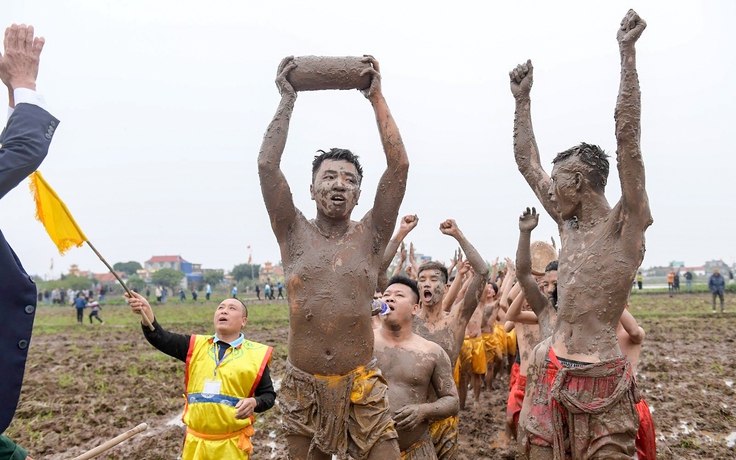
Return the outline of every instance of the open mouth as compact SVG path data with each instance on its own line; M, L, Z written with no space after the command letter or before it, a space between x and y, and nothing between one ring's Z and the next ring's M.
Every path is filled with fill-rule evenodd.
M223 316L218 319L218 322L227 322L228 320L228 318Z
M331 201L336 204L341 204L345 202L345 197L344 197L340 195L336 195L336 196L331 197Z
M423 300L426 302L430 301L432 298L432 292L429 290L424 290L422 294Z

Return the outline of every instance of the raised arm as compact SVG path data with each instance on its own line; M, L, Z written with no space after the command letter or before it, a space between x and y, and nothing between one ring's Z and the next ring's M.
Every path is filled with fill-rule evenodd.
M372 220L374 227L382 241L387 243L395 226L397 215L405 193L409 164L408 157L401 136L382 93L380 71L378 62L371 56L366 56L363 62L369 62L372 66L363 72L370 73L372 78L370 87L364 91L364 95L372 104L375 114L381 140L387 163L387 168L380 179L372 211Z
M290 121L297 95L295 91L287 79L289 72L296 67L292 57L286 57L279 66L276 83L282 97L276 112L265 134L258 159L258 169L263 198L269 215L273 231L279 243L285 241L287 234L291 231L297 215L289 185L280 167L281 159L285 148Z
M512 94L515 100L515 110L513 144L515 159L519 170L545 209L558 225L562 225L562 220L549 198L548 192L550 183L550 178L541 165L540 157L532 126L530 93L533 83L533 67L530 59L524 64L520 64L509 73Z
M474 247L470 243L461 231L454 220L449 219L440 224L440 231L444 234L454 237L457 240L473 270L474 274L463 300L460 312L460 317L462 321L462 329L466 326L479 302L484 292L489 273L488 267L485 261Z
M516 276L515 268L513 263L509 258L505 258L506 264L506 273L502 287L498 305L505 311L507 311L510 303L508 298L514 299L516 294L512 291L515 289L517 293L520 288L518 284L513 282Z
M400 246L401 246L400 258L400 262L397 266L399 273L403 265L405 258L405 251L403 243L404 238L418 225L418 215L407 215L402 218L397 231L388 243L384 252L384 257L379 275L378 286L382 292L386 289L388 280L386 273L390 266ZM398 274L394 270L394 276Z
M465 276L471 269L469 262L463 262L461 261L454 279L450 287L447 291L443 299L442 309L446 312L450 312L463 287Z
M524 324L538 324L537 315L533 312L522 310L522 306L525 300L524 292L519 292L515 299L511 304L506 313L506 320Z
M520 235L517 249L516 264L516 275L527 301L536 315L539 317L546 307L548 302L546 297L540 290L538 285L532 274L532 261L530 249L531 232L538 224L539 215L536 212L536 208L526 208L526 209L519 219L519 223Z
M645 171L640 147L641 125L641 97L636 66L636 55L635 44L646 27L646 22L638 16L635 11L629 10L623 20L617 34L621 59L621 79L614 117L615 118L617 146L617 162L622 192L621 203L623 212L638 223L637 228L645 229L652 221L645 185Z

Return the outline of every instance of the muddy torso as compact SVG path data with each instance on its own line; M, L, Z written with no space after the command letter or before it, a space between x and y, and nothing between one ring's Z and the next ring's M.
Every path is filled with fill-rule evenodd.
M532 359L533 348L540 342L540 329L538 325L526 324L515 322L515 327L518 346L518 351L520 359L520 375L527 375L529 365Z
M388 346L377 336L375 353L378 360L378 364L388 383L388 397L391 413L395 413L403 407L414 404L423 404L432 399L436 399L432 379L437 360L442 357L437 353L433 353L426 348L427 342L423 340L413 340L403 343L399 346ZM402 451L421 438L428 428L428 422L424 421L411 431L399 431L399 446Z
M576 228L566 221L561 228L562 249L559 260L558 283L559 308L552 342L557 356L588 362L595 362L620 355L615 333L617 325L629 295L631 285L643 258L644 250L644 229L637 230L627 227L625 218L621 215L620 204L610 212L605 220L588 229Z
M470 320L467 325L465 334L472 338L481 337L481 324L483 317L484 310L483 305L479 304L479 305L474 312Z
M455 312L442 316L438 321L431 321L427 320L425 311L421 311L414 319L413 324L413 332L429 341L436 343L446 352L450 359L450 362L454 364L458 358L464 337L465 329L466 324L460 324L459 316ZM434 308L441 308L441 303Z
M309 373L326 375L347 373L358 367L366 364L372 359L374 338L371 323L371 303L381 259L380 243L371 230L371 226L367 219L357 223L352 222L347 232L338 238L329 238L321 234L313 222L307 221L300 212L294 227L294 235L282 247L282 255L285 272L289 306L290 330L288 349L289 359L293 365Z

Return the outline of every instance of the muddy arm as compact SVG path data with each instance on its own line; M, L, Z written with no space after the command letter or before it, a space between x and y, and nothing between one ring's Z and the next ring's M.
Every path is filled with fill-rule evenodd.
M506 313L506 320L526 324L538 324L537 316L534 312L524 311L521 308L525 299L524 293L520 292L511 304Z
M636 55L635 44L646 26L646 22L639 17L633 10L629 10L622 22L617 35L621 59L621 74L620 87L614 115L616 128L617 150L617 163L622 191L621 204L623 212L637 223L637 228L647 228L652 221L645 185L645 171L640 147L641 125L641 96L636 67Z
M515 159L519 170L549 215L560 225L562 221L561 217L552 204L548 194L550 182L550 178L542 167L538 148L532 126L530 93L533 82L533 66L529 59L525 64L520 64L510 72L510 78L511 90L515 100L515 110L513 144Z
M621 324L629 336L632 343L636 344L640 344L644 341L645 335L644 329L640 327L635 319L628 310L629 309L624 309L620 320Z
M264 136L258 160L258 169L263 198L270 218L272 228L279 243L285 241L289 232L292 228L297 215L289 185L280 167L281 159L285 148L290 121L296 98L296 93L286 78L289 72L297 66L293 62L293 58L285 58L279 66L279 72L276 82L282 97L276 112Z
M382 264L379 272L378 287L383 291L386 289L388 281L387 272L394 257L397 253L401 244L407 235L415 228L418 223L418 215L408 215L403 217L400 223L399 228L395 234L388 243L385 250ZM399 273L395 270L393 276L398 275L403 267L405 251L402 246L402 252L399 252L400 258L397 268Z
M460 230L454 220L448 219L440 225L440 231L444 234L452 236L456 239L465 254L466 258L474 272L473 277L461 304L460 315L462 322L462 329L464 329L476 308L484 292L489 273L488 265L472 244L471 244Z
M536 316L539 316L546 307L548 302L546 297L540 290L536 281L532 275L532 264L530 246L531 233L538 223L538 215L535 208L528 209L521 215L519 221L520 235L517 249L516 264L516 274L518 281L521 285L524 295Z
M461 264L457 271L455 278L444 296L442 307L445 312L450 312L457 299L461 294L461 290L463 293L467 292L468 284L471 278L465 279L465 275L470 271L470 264L467 262L460 262Z
M373 225L383 245L384 250L396 223L397 215L405 194L409 165L408 157L398 128L391 114L381 90L381 80L378 62L373 58L369 56L363 61L371 63L371 67L363 71L372 75L371 86L364 93L373 106L381 140L387 163L387 168L380 179L372 210L372 219Z

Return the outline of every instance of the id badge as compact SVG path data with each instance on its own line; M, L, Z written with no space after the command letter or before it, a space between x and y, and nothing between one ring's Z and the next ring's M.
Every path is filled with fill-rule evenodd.
M203 395L208 397L221 394L220 393L222 381L218 380L205 380L204 384L204 388L202 392Z

